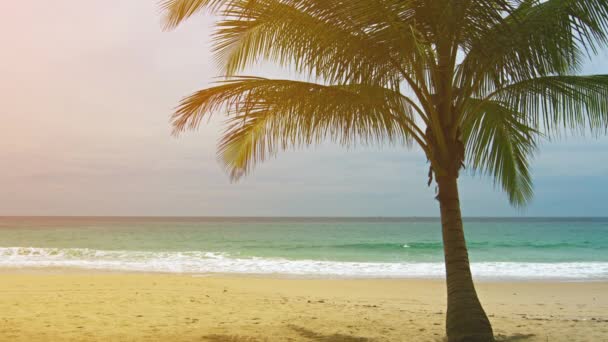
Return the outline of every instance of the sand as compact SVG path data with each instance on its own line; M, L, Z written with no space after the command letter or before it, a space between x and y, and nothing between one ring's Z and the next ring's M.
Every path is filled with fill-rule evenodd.
M70 272L56 273L3 271L0 275L0 341L351 341L441 341L444 335L445 292L442 280L316 280L244 277L147 274L119 274ZM608 283L522 282L517 283L485 282L478 284L479 295L487 310L497 335L511 341L608 341Z

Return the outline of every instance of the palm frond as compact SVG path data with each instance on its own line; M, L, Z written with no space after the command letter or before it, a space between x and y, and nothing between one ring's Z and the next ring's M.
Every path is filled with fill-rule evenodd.
M467 165L475 172L490 175L502 188L508 195L510 203L515 206L523 206L532 198L533 189L529 166L529 160L536 148L536 142L539 133L526 125L522 114L497 101L470 100L466 109L462 128L463 140L466 147Z
M164 23L166 29L172 29L176 27L185 20L197 13L205 9L216 10L232 0L161 0L160 5L164 15Z
M522 81L542 76L568 74L579 69L585 55L596 52L598 48L608 43L608 2L604 0L587 0L583 1L573 0L525 0L498 24L487 30L484 35L470 41L463 47L466 56L459 69L460 87L469 88L468 94L476 94L481 97L506 83Z
M202 119L221 109L226 110L228 118L227 126L219 145L219 156L233 179L237 179L248 172L257 162L262 161L282 150L292 147L304 146L330 139L342 145L385 143L410 145L414 139L423 144L421 131L415 124L410 99L390 89L367 85L353 85L331 86L288 80L275 80L253 77L240 77L200 91L183 100L173 116L173 125L176 133L198 127Z
M377 5L383 1L367 0L351 2L332 0L258 0L235 3L222 12L223 20L219 22L215 37L217 58L225 66L226 74L231 75L258 61L260 57L285 65L294 65L299 72L307 73L331 83L379 83L398 82L402 72L424 62L423 44L418 43L422 38L408 22L401 20L397 13L388 10L382 11Z
M463 44L486 33L488 29L492 28L502 21L506 13L509 13L521 1L507 0L459 1L444 1L414 0L412 1L401 1L409 6L414 13L420 31L424 33L429 40L437 43L441 40L445 40L447 35L451 36L450 40L457 44Z
M591 76L550 76L536 78L508 85L490 94L487 98L505 103L509 107L525 114L525 123L531 127L541 130L549 136L567 132L583 134L587 131L593 134L607 133L608 125L608 75L595 75Z
M517 9L525 0L487 0L483 1L465 1L461 2L457 1L451 3L457 8L453 11L458 13L453 20L456 20L455 27L455 31L459 33L456 43L461 46L470 46L471 43L480 39L489 33L488 32L503 22L505 17Z

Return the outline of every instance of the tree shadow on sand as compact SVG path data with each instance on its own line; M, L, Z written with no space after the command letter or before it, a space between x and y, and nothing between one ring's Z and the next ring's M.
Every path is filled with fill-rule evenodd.
M335 333L336 334L324 334L308 329L290 324L289 328L296 332L301 337L311 341L324 342L373 342L373 340L368 338ZM203 337L205 341L214 342L263 342L270 341L269 339L250 336L219 334L213 334L204 336Z
M498 342L525 342L532 338L536 336L535 334L524 334L517 333L509 335L499 334L495 336L495 341ZM437 341L445 342L447 341L447 337L444 337L441 339Z
M312 341L325 342L372 342L375 340L368 338L355 336L335 333L336 334L322 334L309 329L293 325L288 326L302 337ZM269 339L249 336L235 335L214 334L203 336L204 340L211 342L265 342L270 341ZM495 337L497 342L525 342L535 336L534 334L518 334L506 335L500 334ZM442 341L446 341L445 337Z
M348 335L342 334L323 334L301 327L290 325L289 327L303 337L314 341L325 342L371 342L374 340L367 338Z
M523 334L515 333L517 334L508 335L504 335L500 334L496 336L495 337L497 342L523 342L528 340L535 336L535 334Z

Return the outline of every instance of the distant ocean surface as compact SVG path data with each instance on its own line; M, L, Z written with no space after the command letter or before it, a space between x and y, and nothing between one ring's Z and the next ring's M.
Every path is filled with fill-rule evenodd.
M0 217L0 268L75 268L97 270L186 273L198 274L219 273L259 274L312 277L441 278L444 272L443 255L439 220L429 218L77 218ZM479 279L515 280L540 279L593 281L608 279L608 218L465 218L465 228L474 276Z

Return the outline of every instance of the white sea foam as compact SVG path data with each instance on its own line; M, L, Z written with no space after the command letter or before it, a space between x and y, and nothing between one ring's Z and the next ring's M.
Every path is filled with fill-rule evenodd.
M111 251L71 248L64 249L54 248L9 247L0 249L0 267L6 268L49 267L61 267L103 270L184 273L198 274L203 273L223 273L280 275L312 277L399 278L440 278L444 276L444 263L414 262L387 263L322 261L310 260L292 260L277 258L236 258L220 253L198 251L182 252L122 251ZM608 262L525 263L519 262L482 262L471 264L475 278L490 279L515 279L524 280L531 279L592 280L608 279Z

